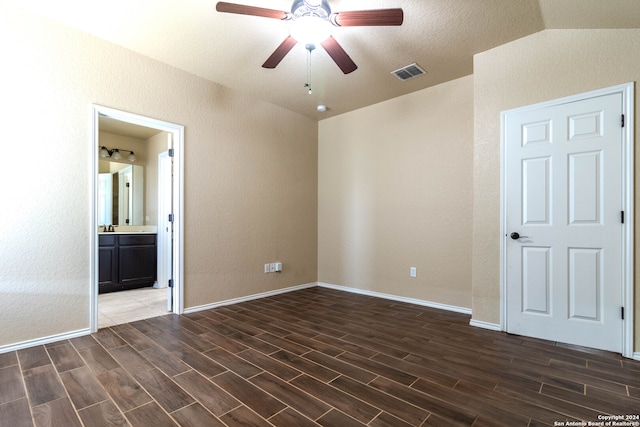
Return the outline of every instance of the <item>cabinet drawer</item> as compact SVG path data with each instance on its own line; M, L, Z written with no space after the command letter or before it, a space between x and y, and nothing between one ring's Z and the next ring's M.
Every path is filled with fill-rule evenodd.
M116 236L114 235L99 235L99 246L114 246L116 241Z
M119 235L119 245L122 246L145 245L155 245L156 239L156 234L146 234L144 235Z

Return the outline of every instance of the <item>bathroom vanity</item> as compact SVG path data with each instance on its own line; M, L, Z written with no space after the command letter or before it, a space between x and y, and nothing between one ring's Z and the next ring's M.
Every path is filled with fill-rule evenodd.
M114 232L99 233L99 293L104 293L153 286L157 278L157 238L156 233Z

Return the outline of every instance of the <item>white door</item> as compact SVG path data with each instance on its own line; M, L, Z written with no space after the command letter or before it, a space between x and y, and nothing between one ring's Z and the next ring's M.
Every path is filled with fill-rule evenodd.
M160 288L167 287L167 311L173 311L173 283L169 284L173 276L173 245L173 223L169 220L169 216L172 212L172 158L167 151L158 155L158 247L158 284ZM168 138L171 139L171 133Z
M101 173L98 177L98 225L109 225L113 224L112 219L112 189L113 177L111 173Z
M505 150L505 182L506 330L511 333L620 352L622 348L623 322L621 313L623 294L623 161L622 94L616 93L566 103L504 114Z

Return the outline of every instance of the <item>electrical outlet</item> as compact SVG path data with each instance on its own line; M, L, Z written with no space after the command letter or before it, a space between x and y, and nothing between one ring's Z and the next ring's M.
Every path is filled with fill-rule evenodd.
M269 266L269 272L271 272L271 273L276 271L276 267L275 263L270 263Z
M282 270L282 263L280 262L276 262L275 265L275 272L281 272Z
M417 277L417 271L416 267L410 267L410 277L414 278Z

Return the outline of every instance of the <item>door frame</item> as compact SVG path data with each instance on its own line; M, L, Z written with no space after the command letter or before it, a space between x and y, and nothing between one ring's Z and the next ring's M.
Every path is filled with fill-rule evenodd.
M570 103L586 99L613 94L622 94L622 108L625 119L625 125L623 129L622 165L623 207L626 219L623 225L622 294L624 299L620 303L625 309L622 336L622 356L633 359L634 316L634 188L634 82L623 84L517 108L501 112L500 171L500 321L501 331L507 331L507 282L506 244L508 236L506 220L506 141L506 126L508 115Z
M98 220L98 185L99 117L109 117L117 120L155 129L173 134L174 162L173 193L174 231L173 260L173 313L182 314L184 310L184 237L184 126L131 113L99 105L93 103L91 111L92 129L91 145L92 143L90 166L91 164L91 203L90 236L90 271L91 283L89 316L91 332L96 332L98 328Z

